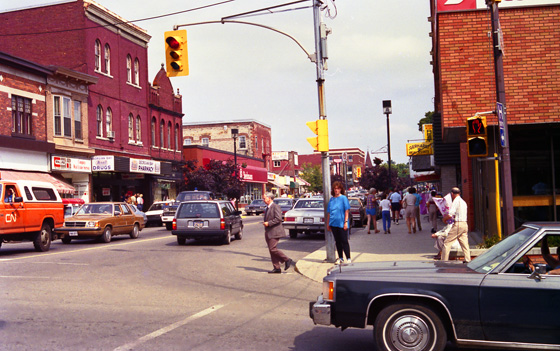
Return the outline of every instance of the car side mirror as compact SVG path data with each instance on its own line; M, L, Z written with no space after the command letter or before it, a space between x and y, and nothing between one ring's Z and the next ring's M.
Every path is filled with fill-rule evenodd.
M540 280L545 279L545 277L540 276L546 274L546 265L544 264L535 264L534 267L535 268L533 272L530 276L526 277L529 279L533 279Z
M19 202L23 202L23 198L21 197L15 197L14 200L14 202L19 203Z

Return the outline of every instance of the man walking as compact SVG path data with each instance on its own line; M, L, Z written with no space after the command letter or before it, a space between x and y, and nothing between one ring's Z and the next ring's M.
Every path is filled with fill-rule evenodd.
M459 188L455 187L451 190L452 203L448 215L443 218L446 223L449 219L453 219L454 221L443 246L441 259L446 262L449 258L450 249L454 241L458 240L464 254L465 262L470 262L471 258L468 240L467 209L467 205L460 195L461 192Z
M393 213L393 222L397 224L398 226L399 222L400 214L402 197L399 192L398 190L390 194L389 199L391 202L391 209Z
M273 270L267 272L273 274L281 273L280 263L285 263L284 269L286 270L293 266L295 267L295 263L292 259L288 257L280 250L277 247L279 239L286 236L282 223L282 211L279 205L278 205L273 202L274 196L272 193L264 193L263 199L267 206L264 213L264 220L263 224L265 229L265 237L271 257L271 259L273 266Z

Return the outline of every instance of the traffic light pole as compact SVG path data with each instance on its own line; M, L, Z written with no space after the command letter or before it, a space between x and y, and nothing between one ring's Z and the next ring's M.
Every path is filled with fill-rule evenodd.
M313 3L314 30L315 34L315 58L317 77L318 98L319 110L319 119L327 119L325 106L324 75L326 57L323 56L326 52L326 32L325 35L325 40L323 40L322 29L323 24L321 19L320 6L324 3L320 0L314 0ZM323 181L324 211L324 216L325 220L324 227L325 236L326 256L325 261L333 263L336 259L335 252L335 245L334 238L331 232L327 231L328 224L326 220L327 218L327 208L330 197L330 192L331 186L330 175L329 152L321 152Z
M503 119L504 121L504 144L500 143L501 164L503 212L504 233L506 236L513 233L515 229L512 188L511 169L511 164L509 146L509 138L505 108L504 109ZM498 5L495 0L486 0L491 11L492 36L495 72L496 97L498 102L506 106L505 91L505 84L503 66L503 51L501 39L501 29L499 21L499 14Z

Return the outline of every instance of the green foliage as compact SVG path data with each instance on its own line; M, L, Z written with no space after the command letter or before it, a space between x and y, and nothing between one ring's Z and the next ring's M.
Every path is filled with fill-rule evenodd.
M302 172L298 175L310 184L308 188L309 191L317 192L322 191L323 186L322 177L322 173L320 165L314 165L307 163L302 165Z
M425 113L425 117L419 120L418 125L419 129L418 129L421 133L422 131L422 126L425 124L431 124L433 123L433 119L434 111L430 111Z
M498 235L495 235L491 236L484 236L483 241L481 244L477 245L477 248L482 249L487 249L500 242Z
M215 160L211 160L207 165L197 167L196 161L187 161L183 169L184 183L181 190L195 190L193 189L213 191L217 196L222 195L228 198L239 198L244 192L245 185L235 173L239 174L239 169L240 165L237 165L237 173L236 166L232 160L225 161Z
M362 172L362 176L359 180L359 184L365 189L375 188L379 191L387 191L388 180L389 176L388 169L388 164L384 163L385 164L365 168ZM411 185L410 173L408 164L396 164L391 161L391 184L393 189L403 189Z

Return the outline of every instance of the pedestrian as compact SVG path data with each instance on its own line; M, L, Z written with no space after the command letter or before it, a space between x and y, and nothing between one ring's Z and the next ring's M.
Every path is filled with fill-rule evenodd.
M331 194L332 196L328 204L327 211L327 230L332 231L334 238L339 258L336 264L344 264L344 254L346 257L346 263L351 264L350 249L348 238L348 225L350 205L348 199L345 195L344 187L340 181L335 181L332 185Z
M281 251L277 247L279 239L286 236L282 223L282 211L279 205L273 202L275 196L271 193L265 193L262 197L267 206L264 213L263 222L265 233L265 239L270 253L273 269L267 273L276 274L281 273L280 263L285 263L284 269L286 270L293 266L295 267L295 262Z
M393 222L397 224L398 225L399 224L399 220L401 207L402 196L401 195L398 191L393 191L395 192L391 193L389 199L391 203L391 207L393 214Z
M377 213L379 205L376 197L377 191L375 188L371 188L367 197L366 208L366 212L368 220L367 221L368 234L371 234L370 229L370 222L373 221L374 233L378 233L380 232L377 227Z
M444 222L451 220L453 220L452 226L446 239L445 239L441 257L444 262L449 259L450 248L454 241L458 240L464 254L465 262L470 262L471 259L468 238L467 209L467 203L460 197L461 192L459 188L455 187L451 190L452 205L451 203L448 215L443 218Z
M382 220L383 224L384 234L391 234L390 230L391 224L391 202L387 199L387 195L383 194L381 198L380 207L382 215Z
M429 217L429 219L432 225L432 228L431 233L435 233L439 230L437 230L437 225L438 209L436 204L434 200L433 199L437 196L437 192L434 190L432 190L429 197L427 202Z
M416 222L416 226L418 230L418 231L422 231L421 218L420 210L420 206L423 202L422 196L420 195L416 189L415 188L414 196L416 197L416 201L414 205L414 213Z
M144 203L143 194L138 194L136 201L137 201L137 206L138 210L143 211L143 205Z
M408 190L408 194L404 197L403 202L403 206L405 210L406 226L407 224L408 234L416 233L415 214L415 204L417 199L415 195L416 189L411 186ZM412 228L412 232L411 231Z
M135 194L133 193L130 197L130 204L137 205L137 202Z

